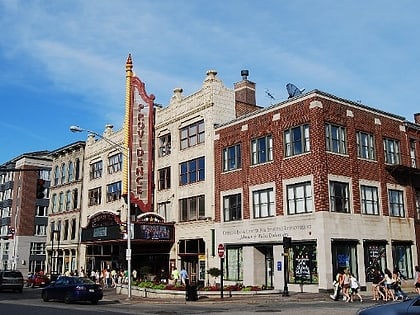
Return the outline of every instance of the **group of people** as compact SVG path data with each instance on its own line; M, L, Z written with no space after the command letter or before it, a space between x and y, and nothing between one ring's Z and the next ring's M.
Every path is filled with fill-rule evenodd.
M387 267L383 272L377 268L372 270L372 300L379 301L379 300L388 301L404 300L408 298L408 295L402 290L401 285L402 277L399 271L396 269L391 272ZM359 293L360 285L356 277L352 274L348 268L345 269L337 273L334 283L334 292L330 297L337 302L340 298L341 293L345 302L353 302L355 296L357 296L361 303L363 299ZM416 290L420 295L420 267L416 267L415 286Z
M183 266L181 269L181 271L178 271L177 267L174 267L173 271L171 273L171 278L174 282L175 286L176 285L178 284L178 280L181 280L181 284L185 286L188 286L189 284L189 277L187 272Z

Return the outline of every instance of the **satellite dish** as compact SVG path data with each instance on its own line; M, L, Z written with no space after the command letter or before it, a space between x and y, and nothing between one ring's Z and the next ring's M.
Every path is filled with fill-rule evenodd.
M302 93L305 89L301 89L297 88L294 84L290 83L289 82L286 86L286 88L288 92L289 96L288 98L293 98L293 97L301 95Z

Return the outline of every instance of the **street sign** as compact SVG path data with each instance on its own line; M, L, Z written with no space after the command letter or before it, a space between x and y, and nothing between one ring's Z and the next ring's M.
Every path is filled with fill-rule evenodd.
M218 246L218 254L220 258L223 258L225 253L225 249L223 244L220 243Z

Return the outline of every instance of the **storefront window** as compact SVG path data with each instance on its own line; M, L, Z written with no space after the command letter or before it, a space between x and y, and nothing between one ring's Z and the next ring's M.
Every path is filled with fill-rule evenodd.
M318 283L317 258L316 243L307 243L305 244L299 244L293 245L289 250L289 264L290 268L289 277L289 283L297 283L314 284Z
M386 242L364 242L364 248L365 268L366 280L368 282L372 282L374 279L374 272L379 269L383 272L386 267L386 255L385 248Z
M226 248L225 257L225 276L226 280L237 281L243 281L243 251L242 247L237 247L235 248Z
M350 240L337 241L337 240L332 242L333 276L334 278L338 271L342 271L345 269L349 269L351 273L355 274L358 278L357 265L357 261L356 248L357 242Z
M412 279L413 277L412 262L411 243L410 243L396 242L392 244L392 253L394 266L393 267L394 269L398 269L403 277L408 279Z

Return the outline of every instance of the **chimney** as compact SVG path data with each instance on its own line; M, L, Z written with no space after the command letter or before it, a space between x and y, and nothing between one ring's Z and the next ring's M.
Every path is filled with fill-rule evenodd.
M414 116L414 121L416 124L420 124L420 113L415 113Z
M256 105L256 98L255 93L256 89L256 85L255 83L248 80L249 71L247 70L241 70L242 81L238 82L234 84L235 97L235 101L238 102L247 104L252 105Z

